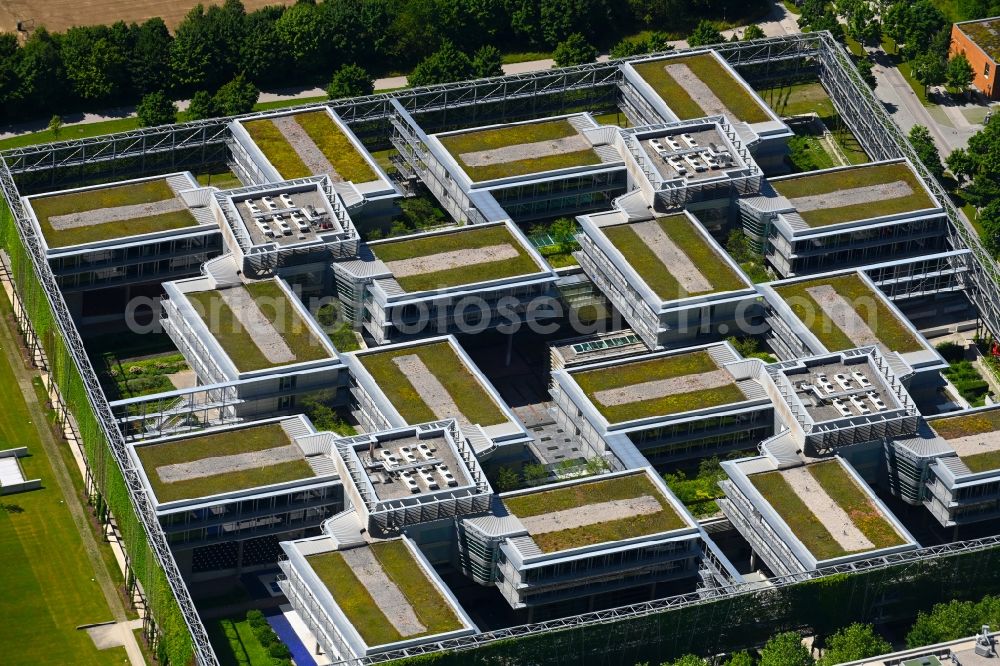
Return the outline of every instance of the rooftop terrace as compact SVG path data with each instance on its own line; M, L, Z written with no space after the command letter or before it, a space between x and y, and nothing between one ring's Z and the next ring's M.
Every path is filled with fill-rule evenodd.
M752 474L748 478L756 489L778 514L788 527L818 561L822 561L858 553L901 545L907 542L897 531L872 499L868 490L861 488L838 460L833 460L782 470Z
M285 180L327 173L334 182L351 181L357 184L378 180L379 176L329 113L322 109L240 122L266 158Z
M729 266L721 255L686 215L676 214L649 221L602 227L602 231L647 285L665 302L698 295L749 288L748 284Z
M839 361L820 364L809 363L804 372L798 369L788 373L798 398L812 422L818 423L891 411L899 408L899 403L895 395L885 384L883 376L868 363L853 362L849 364Z
M199 224L191 212L170 186L166 178L162 178L56 194L33 197L28 199L49 248L70 246L194 226Z
M450 604L402 540L376 542L365 546L307 556L306 560L329 592L338 606L369 647L462 629L464 625Z
M599 412L612 424L706 408L742 401L748 399L730 373L719 367L706 350L659 356L653 358L630 360L592 370L570 371L571 376Z
M639 142L650 163L664 180L682 179L687 183L696 183L725 176L728 170L745 167L745 163L736 150L731 150L728 141L714 125L710 126L706 125L704 129L687 128L687 131L676 131L657 137L644 139Z
M271 280L216 290L186 292L185 296L189 299L229 358L240 372L250 372L267 368L328 358L332 354L315 336L296 308L276 281Z
M343 231L337 218L327 210L328 205L322 193L316 188L293 193L248 195L233 196L233 205L253 244L275 243L282 246L314 241L322 234L339 233Z
M743 121L751 124L773 120L770 114L754 97L744 82L733 76L711 52L688 56L672 57L632 64L636 71L666 103L681 121L713 115L725 115L735 122Z
M413 238L373 243L369 246L376 258L384 262L401 288L408 292L417 292L458 286L542 272L544 268L535 261L521 242L505 225L463 227L447 233L434 234Z
M438 135L438 139L473 182L483 181L601 163L601 159L590 142L568 119L560 118Z
M626 475L567 485L555 489L530 491L502 497L509 512L518 518L541 551L549 553L601 543L623 540L680 529L689 526L663 493L650 479L645 471L640 470Z
M959 28L994 61L1000 61L1000 18L991 18L983 20L965 22L958 24Z
M472 423L485 427L506 423L509 419L447 341L428 343L389 350L358 354L358 359L370 374L392 405L407 423L416 424L456 417L462 427Z
M884 351L907 353L922 350L923 346L916 336L892 310L881 294L873 291L856 273L774 286L775 292L785 300L792 311L809 329L829 351L839 351L869 345L877 345Z
M287 435L279 423L262 425L190 437L167 442L139 445L134 448L159 503L198 498L313 477L315 473L299 448Z
M954 417L933 420L930 425L956 452L972 473L977 473L1000 469L1000 410L993 409Z
M872 218L917 211L936 207L916 173L905 163L891 163L860 166L772 180L771 184L777 193L787 198L810 227L822 227Z
M378 501L382 502L472 484L465 462L459 459L445 437L427 438L404 437L379 440L378 444L370 449L357 449L358 454Z

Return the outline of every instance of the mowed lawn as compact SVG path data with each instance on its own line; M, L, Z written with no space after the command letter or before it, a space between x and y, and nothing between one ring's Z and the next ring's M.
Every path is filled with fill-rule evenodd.
M4 406L0 422L0 449L25 445L32 455L21 460L26 477L42 479L43 489L0 497L5 509L0 509L0 570L4 574L3 593L0 597L0 645L3 651L0 662L8 666L15 664L127 664L124 647L99 652L87 634L75 628L81 624L109 621L112 617L83 546L81 537L65 502L78 501L75 497L64 498L55 481L52 469L34 427L48 427L43 423L34 424L5 353L0 360L0 400ZM5 328L0 334L5 351L14 346ZM5 297L0 297L0 313L5 314L11 309Z

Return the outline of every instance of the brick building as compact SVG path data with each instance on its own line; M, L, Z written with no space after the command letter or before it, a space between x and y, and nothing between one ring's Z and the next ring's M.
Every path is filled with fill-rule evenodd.
M954 24L952 30L950 53L953 56L963 52L971 64L974 74L972 85L990 99L997 99L1000 93L995 84L997 73L997 63L1000 58L1000 16L986 19L968 21Z

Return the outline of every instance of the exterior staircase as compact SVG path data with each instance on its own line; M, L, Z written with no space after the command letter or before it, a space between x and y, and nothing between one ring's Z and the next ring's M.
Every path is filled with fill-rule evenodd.
M173 175L166 178L167 183L176 196L181 191L193 189L194 187L188 177L181 175Z
M364 527L357 512L352 508L335 515L323 522L322 529L335 543L335 550L341 550L366 544L361 532Z

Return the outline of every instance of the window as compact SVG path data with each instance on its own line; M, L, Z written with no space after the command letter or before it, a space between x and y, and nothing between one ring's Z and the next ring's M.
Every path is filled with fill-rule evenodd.
M983 74L984 78L989 78L990 74L990 63L987 61L984 65L984 69Z

